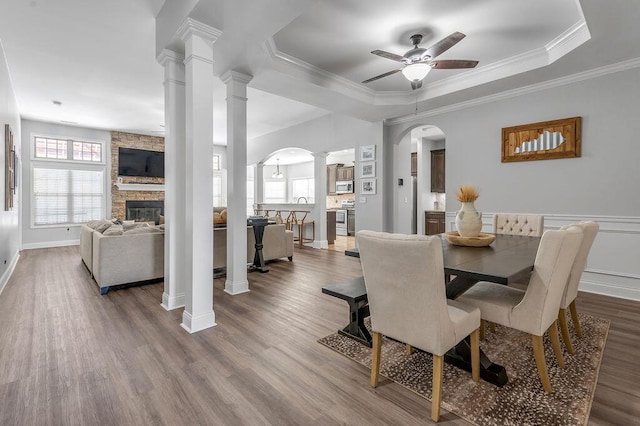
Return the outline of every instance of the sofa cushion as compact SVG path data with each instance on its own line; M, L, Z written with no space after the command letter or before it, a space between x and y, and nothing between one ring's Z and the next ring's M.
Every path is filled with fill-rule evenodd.
M155 233L161 233L164 231L163 230L155 227L147 226L145 227L137 227L127 230L123 232L123 235L148 234Z
M137 228L142 228L151 226L148 223L144 222L136 222L130 221L132 222L124 223L123 226L123 230L126 231Z
M114 224L111 220L103 219L98 219L100 220L95 220L87 222L86 225L92 229L102 233L103 232L111 226Z
M123 225L118 225L114 224L101 233L106 236L111 236L122 235L123 233Z

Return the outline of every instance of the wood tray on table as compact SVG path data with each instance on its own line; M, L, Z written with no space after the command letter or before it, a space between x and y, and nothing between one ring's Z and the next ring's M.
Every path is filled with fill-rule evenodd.
M444 234L446 238L451 244L462 246L475 247L484 247L489 245L496 239L495 235L491 234L481 233L476 237L464 237L460 236L458 232L448 232Z

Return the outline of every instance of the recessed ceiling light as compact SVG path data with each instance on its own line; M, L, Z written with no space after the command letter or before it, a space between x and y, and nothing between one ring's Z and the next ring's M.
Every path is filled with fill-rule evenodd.
M52 103L57 106L62 106L62 102L57 100L53 100Z

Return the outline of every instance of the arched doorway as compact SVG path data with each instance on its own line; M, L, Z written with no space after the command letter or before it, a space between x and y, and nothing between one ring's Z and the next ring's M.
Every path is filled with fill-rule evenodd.
M425 211L434 211L445 212L445 192L436 192L432 190L432 150L444 154L445 144L445 134L440 128L427 124L416 124L403 132L394 145L394 188L393 231L408 234L415 233L424 234Z

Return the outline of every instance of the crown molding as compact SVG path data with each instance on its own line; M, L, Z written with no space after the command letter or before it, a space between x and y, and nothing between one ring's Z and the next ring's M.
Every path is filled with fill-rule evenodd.
M244 84L248 84L253 78L253 76L246 74L233 70L228 70L221 74L220 78L225 85L230 81L239 82Z
M187 36L196 35L208 40L213 43L222 35L222 31L189 17L187 17L180 26L176 32L176 36L180 39L184 41Z
M281 70L288 74L301 75L305 77L311 82L326 87L331 88L335 87L339 92L350 92L354 98L367 102L373 102L376 92L371 89L364 87L345 78L329 72L278 50L272 37L263 42L263 47L273 63L281 66ZM322 82L322 84L317 83Z
M422 89L418 91L418 101L424 101L542 67L550 64L573 50L591 38L585 19L582 18L560 35L545 45L535 49L429 84L424 85ZM280 65L280 71L292 75L299 76L314 84L343 93L351 97L377 106L396 105L406 105L416 101L416 94L413 90L379 92L327 71L278 50L273 38L269 38L264 44L264 48L274 64Z
M425 118L452 112L488 103L502 100L578 82L632 69L640 67L640 57L629 60L574 74L556 79L498 93L443 107L434 109L416 114L412 114L384 120L384 125L393 125L406 123Z
M184 54L168 49L163 49L157 57L156 59L158 63L162 66L170 62L178 64L183 64L184 60Z

